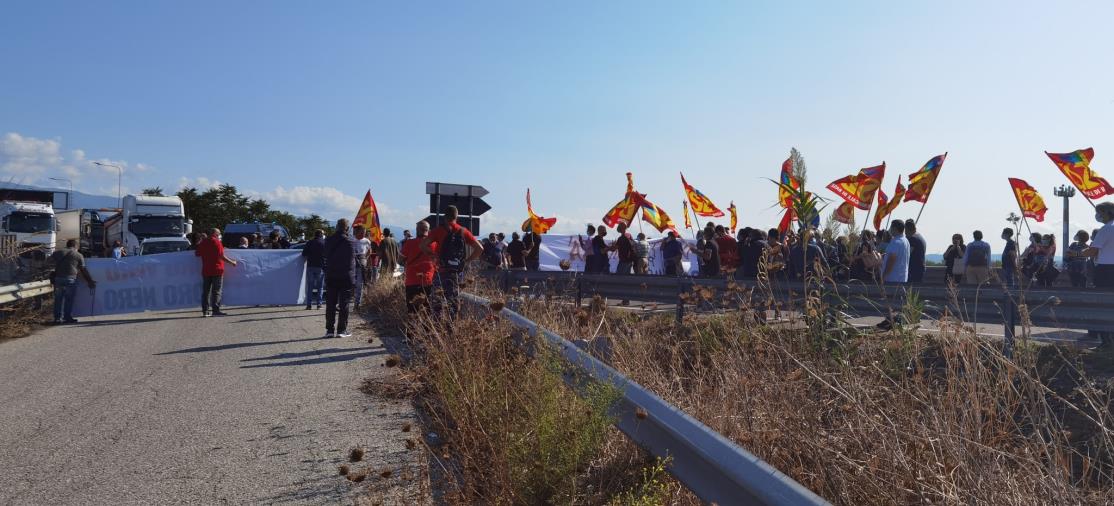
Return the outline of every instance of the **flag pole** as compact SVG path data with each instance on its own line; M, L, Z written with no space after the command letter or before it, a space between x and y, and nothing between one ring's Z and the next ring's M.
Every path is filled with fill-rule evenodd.
M1024 215L1024 211L1022 217L1022 222L1025 226L1025 227L1031 236L1032 232L1030 227L1028 224L1027 219Z

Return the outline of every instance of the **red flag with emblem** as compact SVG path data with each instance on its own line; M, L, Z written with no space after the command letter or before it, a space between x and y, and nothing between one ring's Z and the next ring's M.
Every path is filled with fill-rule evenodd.
M1089 199L1095 199L1114 194L1114 189L1109 182L1090 169L1089 165L1094 155L1093 147L1068 153L1045 153L1061 171L1084 196Z
M1043 222L1047 208L1043 199L1035 189L1025 181L1015 178L1008 178L1009 182L1014 193L1015 197L1024 217L1033 219L1038 222Z
M357 213L352 222L353 227L359 225L364 226L367 231L367 236L372 242L379 243L382 239L382 230L380 224L377 207L373 199L369 188L365 196Z

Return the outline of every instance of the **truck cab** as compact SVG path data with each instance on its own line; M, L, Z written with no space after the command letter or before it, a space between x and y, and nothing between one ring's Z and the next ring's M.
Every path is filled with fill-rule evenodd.
M126 195L123 199L123 206L120 213L105 222L105 243L110 244L119 239L126 252L131 255L140 255L141 245L144 241L156 238L179 238L184 240L192 228L191 222L187 220L184 211L184 206L180 198L173 196Z
M0 205L0 233L13 236L20 250L38 256L47 257L55 250L56 234L56 222L52 204L39 202L3 201Z
M177 252L189 250L190 245L190 241L184 238L172 237L158 237L146 239L141 243L138 255L146 255Z

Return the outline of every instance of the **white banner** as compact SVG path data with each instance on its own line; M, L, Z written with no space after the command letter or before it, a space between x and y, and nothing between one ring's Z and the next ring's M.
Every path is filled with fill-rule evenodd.
M191 250L182 252L120 258L92 258L86 260L87 268L98 285L94 292L80 280L74 306L74 316L116 314L186 308L200 308L202 278L199 258ZM251 305L291 305L304 303L305 263L299 250L276 250L226 249L226 255L238 262L237 266L225 265L222 306Z
M548 234L543 236L539 259L541 271L561 271L560 262L568 259L570 263L569 271L583 272L585 263L585 252L591 249L590 238L586 236ZM650 240L649 263L650 274L664 274L664 258L661 251L661 246L664 238ZM686 271L691 275L698 275L699 268L695 254L695 241L684 240L682 263ZM615 271L617 264L617 253L612 251L609 255L611 272ZM614 242L609 239L608 244Z

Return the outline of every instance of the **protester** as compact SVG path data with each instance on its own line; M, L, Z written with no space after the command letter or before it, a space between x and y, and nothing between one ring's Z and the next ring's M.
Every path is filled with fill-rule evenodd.
M701 266L701 276L710 278L717 277L721 274L721 259L718 242L715 239L715 228L704 228L704 246L701 254L703 258L703 262Z
M634 259L633 250L633 239L631 235L627 230L627 224L620 223L617 227L619 237L610 247L607 251L617 251L617 260L618 258L615 274L626 275L633 274Z
M766 232L759 229L750 229L750 237L742 247L742 254L740 259L741 273L744 278L749 279L756 279L760 272L760 265L763 257L769 246Z
M1045 234L1042 238L1040 249L1042 253L1036 258L1040 259L1035 272L1035 278L1038 286L1045 288L1051 288L1054 282L1060 273L1060 271L1055 265L1055 256L1057 252L1057 247L1054 235L1050 234Z
M665 275L670 276L680 276L683 272L683 266L682 262L683 254L683 246L682 241L678 239L677 234L673 231L669 231L665 240L662 245L662 253L664 261Z
M850 278L856 280L867 282L877 282L880 278L880 267L882 264L882 256L875 243L875 234L868 230L863 232L857 250L850 263Z
M738 245L736 239L727 233L727 229L722 224L714 227L715 233L715 240L719 249L721 271L733 273L738 267Z
M966 251L966 245L961 234L953 234L952 241L943 255L945 264L945 278L956 284L961 284L963 280L965 271L965 266L961 261Z
M399 251L397 242L396 242L390 229L384 229L382 237L378 248L380 265L379 270L380 276L385 276L388 280L392 278L398 266Z
M1082 253L1088 257L1095 259L1094 276L1094 284L1097 289L1108 291L1114 289L1114 203L1104 202L1095 206L1095 219L1104 225L1093 235L1090 246ZM1114 333L1092 331L1091 334L1099 336L1102 348L1110 348L1114 343Z
M649 273L649 258L650 246L645 234L640 232L637 236L633 244L634 268L635 274L641 275L645 275Z
M314 230L314 237L304 245L301 255L306 259L306 283L305 296L306 304L305 309L309 310L315 301L317 309L321 309L325 262L324 255L325 242L323 229ZM241 240L246 243L246 236Z
M227 315L220 308L222 295L224 266L226 262L233 266L237 266L237 261L226 256L221 241L221 233L220 229L212 228L206 238L200 241L194 255L200 257L202 270L202 295L201 302L203 317Z
M826 260L825 255L817 240L815 231L810 231L808 242L798 240L790 250L789 261L790 277L794 279L806 280L821 273L816 267L826 265Z
M250 242L247 236L241 236L238 244L237 249L249 249L250 247Z
M253 239L252 244L252 249L262 249L265 247L263 243L263 239L261 233L257 233L252 234Z
M95 289L96 283L86 268L84 256L77 250L77 239L67 239L66 244L66 249L54 252L50 259L54 268L52 279L54 294L53 323L58 324L79 322L72 315L77 286L77 275L81 275L91 289Z
M542 244L542 237L539 235L532 232L529 233L529 241L524 241L524 244L528 246L526 250L526 262L527 270L532 271L540 271L540 252Z
M596 234L596 227L588 223L586 231L586 236L578 236L578 240L580 244L581 248L584 252L584 273L588 274L596 272L596 260L594 256L594 248L592 243L593 239Z
M912 218L905 221L905 236L910 246L909 281L910 284L919 284L923 282L925 270L926 240L917 232L916 223Z
M265 247L268 249L289 249L290 244L288 240L280 235L280 233L276 230L272 230L270 233Z
M405 268L405 292L408 313L413 314L423 309L428 309L436 268L435 256L428 255L420 249L421 243L429 233L429 223L425 221L418 221L415 231L417 240L405 240L402 245L401 253Z
M1007 287L1014 287L1017 276L1019 272L1018 267L1018 250L1016 241L1013 239L1014 235L1014 230L1008 227L1003 229L1001 237L1006 243L1003 251L1001 260L1002 264L1001 269L1003 281Z
M973 241L967 244L963 258L964 272L965 279L968 284L980 285L986 283L990 277L991 253L991 248L989 244L983 241L983 234L980 230L976 230L972 233Z
M438 259L438 268L433 281L434 291L439 292L451 317L455 317L459 309L458 292L462 274L469 263L478 259L483 251L483 247L470 231L457 224L458 210L455 206L449 205L444 215L445 224L434 229L421 241L421 252Z
M784 240L778 229L770 229L767 234L767 244L768 248L765 253L765 262L764 266L768 274L783 280L787 279L788 275L787 263L789 254L788 248Z
M370 259L372 246L372 242L366 235L366 228L361 224L352 226L356 250L355 260L356 262L354 288L354 307L358 308L362 304L363 298L363 291L367 286L369 281Z
M112 258L116 259L120 259L124 257L128 256L124 248L119 240L114 240L111 252Z
M910 251L910 245L905 236L905 223L901 220L893 220L890 227L889 232L891 239L884 252L882 279L884 283L904 284L908 282Z
M601 224L596 229L597 234L592 240L592 253L595 264L593 272L600 274L610 274L609 247L604 238L607 233L607 228Z
M324 243L326 306L326 338L348 337L352 334L347 332L349 306L356 280L358 248L356 240L349 236L349 223L347 219L339 219L335 231Z
M1072 287L1077 288L1087 288L1087 270L1088 258L1082 254L1088 246L1090 236L1086 231L1080 230L1075 235L1075 241L1069 245L1066 257L1064 261L1069 274Z
M524 243L521 239L519 233L513 232L511 241L506 249L507 262L511 270L521 271L526 270L526 247Z
M482 242L483 248L483 253L482 257L483 263L484 270L496 270L503 267L503 253L497 238L497 234L493 233L489 233L488 237Z
M1022 276L1022 285L1027 286L1032 280L1040 266L1044 261L1043 255L1044 251L1043 236L1038 233L1030 233L1029 239L1030 243L1022 253L1020 257L1020 269Z

